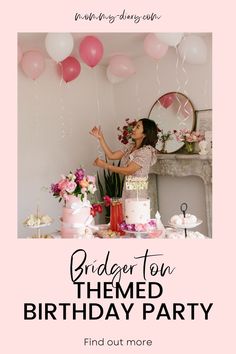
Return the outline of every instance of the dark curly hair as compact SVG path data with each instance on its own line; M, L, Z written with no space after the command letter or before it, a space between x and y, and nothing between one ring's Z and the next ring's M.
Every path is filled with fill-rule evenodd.
M140 147L147 146L145 145L150 145L155 148L156 145L158 140L158 129L156 123L152 120L147 118L143 118L138 121L141 122L142 122L143 128L143 133L145 136Z

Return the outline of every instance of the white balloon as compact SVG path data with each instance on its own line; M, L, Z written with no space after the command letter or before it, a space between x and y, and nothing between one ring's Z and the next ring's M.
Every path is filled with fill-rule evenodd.
M110 68L108 65L106 72L108 80L113 84L114 84L124 81L125 79L124 77L120 77L116 76L110 72Z
M183 36L183 33L155 33L155 36L162 42L170 46L176 47L181 41Z
M46 49L50 57L56 61L57 62L59 62L63 60L70 55L73 49L74 43L73 36L69 33L48 33L46 37L45 42Z
M195 64L202 64L206 62L207 56L207 47L203 39L200 37L196 35L189 35L183 39L178 47L178 50L180 57L188 63Z

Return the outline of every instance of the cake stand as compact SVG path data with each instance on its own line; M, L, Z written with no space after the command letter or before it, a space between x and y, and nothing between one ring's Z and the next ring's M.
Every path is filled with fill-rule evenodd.
M52 223L53 222L45 224L34 225L30 226L32 225L23 225L27 228L32 229L36 229L37 231L37 238L40 238L41 236L41 231L40 229L44 227L50 226Z
M142 235L149 234L147 235L152 234L157 234L159 231L159 235L154 237L158 238L159 238L159 237L163 232L163 230L157 229L152 229L154 230L144 231L131 231L125 230L123 231L127 234L131 234L136 235L134 236L138 239L143 239Z
M177 230L180 229L184 230L185 234L185 239L187 236L187 230L190 229L194 228L200 225L203 221L199 219L196 219L198 220L194 223L190 224L180 224L180 225L169 222L168 223L169 226ZM184 217L185 219L186 212L188 207L187 203L182 203L180 207L181 212L182 211Z

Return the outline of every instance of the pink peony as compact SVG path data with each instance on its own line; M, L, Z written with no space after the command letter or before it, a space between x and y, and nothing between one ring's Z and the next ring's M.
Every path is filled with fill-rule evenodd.
M73 193L77 185L74 181L70 181L69 183L69 180L66 186L66 189L65 190L69 193Z
M67 186L67 182L69 182L65 179L63 179L58 182L58 187L61 191L65 191Z
M145 231L145 226L142 224L137 224L135 228L136 228L136 231L143 232L141 231Z

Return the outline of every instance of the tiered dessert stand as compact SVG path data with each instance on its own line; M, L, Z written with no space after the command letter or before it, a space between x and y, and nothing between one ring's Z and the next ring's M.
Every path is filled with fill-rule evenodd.
M197 220L195 223L190 224L183 224L181 225L169 222L168 225L173 228L177 230L184 230L185 237L186 239L188 235L186 230L194 228L202 224L202 220L198 219ZM180 205L180 209L183 214L184 218L185 218L188 207L187 202L186 204L185 202Z
M30 225L24 224L25 227L31 229L36 229L37 231L36 237L39 238L41 237L41 228L47 227L51 225L53 223L51 222L46 224L42 224ZM37 207L37 209L36 216L38 220L39 218L39 207Z

